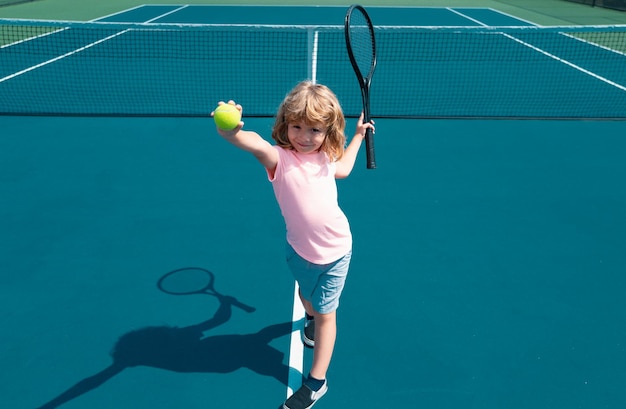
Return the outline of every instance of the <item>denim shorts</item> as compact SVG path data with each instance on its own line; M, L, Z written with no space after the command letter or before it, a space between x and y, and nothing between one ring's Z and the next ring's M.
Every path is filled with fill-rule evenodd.
M326 314L334 312L339 307L339 299L343 289L348 272L351 256L351 251L338 260L328 264L314 264L300 257L288 243L286 246L286 257L287 263L295 279L298 283L303 298L310 302L315 310L319 313Z

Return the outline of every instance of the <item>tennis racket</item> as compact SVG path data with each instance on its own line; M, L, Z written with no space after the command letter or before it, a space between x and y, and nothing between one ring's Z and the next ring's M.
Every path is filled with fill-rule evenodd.
M160 290L168 294L177 295L207 294L213 296L222 297L222 294L218 293L214 288L215 275L207 269L196 267L188 267L171 271L160 278L157 285ZM242 303L236 299L232 299L231 304L247 312L255 312L255 308Z
M345 35L348 54L353 68L360 86L363 105L364 122L368 124L371 120L370 115L370 90L371 82L376 66L376 50L374 28L369 16L364 8L359 5L352 5L348 10L345 19ZM367 128L365 137L367 161L367 169L376 169L376 164L373 135L371 129Z

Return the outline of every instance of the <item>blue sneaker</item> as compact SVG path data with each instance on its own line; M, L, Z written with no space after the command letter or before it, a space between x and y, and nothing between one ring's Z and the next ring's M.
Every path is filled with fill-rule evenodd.
M314 391L310 389L307 385L302 385L292 396L288 398L282 406L282 409L306 409L310 408L326 393L328 389L327 383L325 380L323 385L319 391Z
M304 323L304 327L302 333L302 340L305 346L312 348L314 348L315 344L314 338L315 332L315 323L314 319L305 318Z

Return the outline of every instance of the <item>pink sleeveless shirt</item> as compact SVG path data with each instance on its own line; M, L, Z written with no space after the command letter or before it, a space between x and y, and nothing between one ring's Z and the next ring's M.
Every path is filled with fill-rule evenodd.
M296 151L274 146L280 156L273 177L268 174L269 179L273 186L275 195L286 224L288 242L301 257L315 264L326 264L336 261L348 253L352 246L352 238L348 221L338 204L335 176L335 163L331 161L325 153L319 152L308 154L301 154Z

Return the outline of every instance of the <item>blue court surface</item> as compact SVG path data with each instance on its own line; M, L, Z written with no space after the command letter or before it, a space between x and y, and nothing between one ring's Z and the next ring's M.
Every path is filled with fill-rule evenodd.
M86 408L276 408L299 383L312 358L299 341L300 310L294 296L294 283L284 262L284 225L264 171L253 158L220 140L209 117L134 117L0 116L0 300L3 334L0 343L0 394L3 407L15 409ZM620 408L626 406L626 299L626 200L625 123L621 121L438 119L376 119L377 170L366 170L363 154L349 179L338 181L340 202L352 225L355 256L338 315L339 336L329 375L329 392L315 407L320 409L413 407L439 409ZM533 23L487 9L417 8L372 8L371 17L381 25L528 25ZM232 8L212 6L142 6L100 19L117 22L224 23ZM328 24L326 18L341 21L346 7L242 7L237 24ZM216 291L239 301L204 294L172 295L159 285L169 272L193 268L214 273ZM245 126L269 137L272 118L247 117ZM356 119L349 117L347 134L353 131ZM278 85L276 92L282 96L289 89Z

